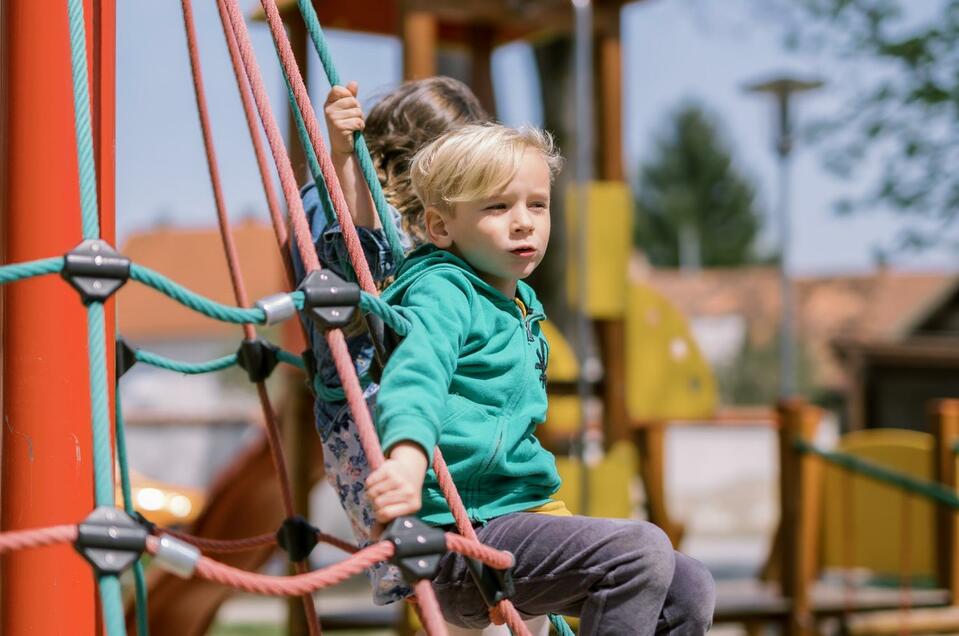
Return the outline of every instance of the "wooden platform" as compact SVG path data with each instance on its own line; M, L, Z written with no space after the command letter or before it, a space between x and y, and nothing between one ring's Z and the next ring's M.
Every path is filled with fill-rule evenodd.
M779 595L779 586L766 584L756 580L717 581L717 605L714 622L750 622L777 621L789 612L790 602ZM841 616L848 609L846 591L842 585L830 582L816 582L811 591L813 610L817 617L830 617ZM861 587L855 589L851 597L851 606L855 612L889 610L898 610L901 605L900 590L893 588ZM910 592L912 608L944 607L948 601L947 591L938 589L914 589Z

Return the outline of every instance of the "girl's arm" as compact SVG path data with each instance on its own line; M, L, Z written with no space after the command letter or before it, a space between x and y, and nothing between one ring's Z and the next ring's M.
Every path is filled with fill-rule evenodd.
M365 122L360 104L356 97L358 89L358 82L352 81L345 86L333 86L326 100L324 111L330 137L330 152L332 161L354 223L358 226L376 229L381 227L381 223L354 153L353 132L363 130Z

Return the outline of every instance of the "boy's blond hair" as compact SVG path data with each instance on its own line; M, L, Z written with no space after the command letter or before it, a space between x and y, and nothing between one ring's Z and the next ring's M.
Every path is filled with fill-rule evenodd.
M464 126L444 134L417 152L411 163L410 172L413 189L425 207L435 207L449 211L455 203L480 200L491 196L502 190L515 175L526 150L539 152L548 165L551 178L557 174L561 166L561 159L549 133L532 127L512 128L496 124Z

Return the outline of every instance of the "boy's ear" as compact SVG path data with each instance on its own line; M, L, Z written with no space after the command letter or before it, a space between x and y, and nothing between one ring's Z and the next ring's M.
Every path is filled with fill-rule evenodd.
M446 217L434 206L428 206L424 213L424 217L427 235L431 243L440 248L446 249L452 246L453 241L450 235Z

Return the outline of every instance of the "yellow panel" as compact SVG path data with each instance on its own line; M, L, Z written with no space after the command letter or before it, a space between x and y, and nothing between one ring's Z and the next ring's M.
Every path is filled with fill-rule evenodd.
M622 317L625 311L625 294L627 286L628 259L631 249L632 195L626 183L618 181L592 182L588 186L587 204L588 216L586 232L588 236L586 250L587 290L586 313L593 318L613 319ZM581 268L577 240L579 229L577 218L577 199L575 187L570 187L567 192L568 263L567 292L572 306L578 306L580 297L578 283Z
M627 354L627 405L632 420L655 421L674 419L692 419L711 416L716 410L718 399L716 384L710 368L691 333L684 317L664 296L646 285L634 284L629 288L626 324Z
M550 352L547 370L548 379L552 382L577 382L579 365L572 347L560 331L549 321L543 321L541 325L542 331L550 346ZM577 433L580 428L581 417L580 400L574 395L549 395L546 425L551 433Z
M582 480L581 464L578 459L562 456L556 458L558 470L562 479L562 486L555 496L565 502L572 513L597 517L620 518L631 518L633 509L630 492L630 486L638 473L638 454L634 445L629 442L623 441L614 444L598 465L590 469L588 477L589 487L588 510L580 511Z
M865 568L880 576L899 577L902 565L903 549L907 544L909 552L907 556L914 576L934 577L936 552L934 536L935 529L934 506L917 495L906 495L901 489L846 472L828 464L824 471L823 567L843 568L851 566ZM932 479L933 439L929 434L899 429L869 429L844 435L839 446L840 451L924 480ZM903 537L903 507L906 496L909 520L905 527L908 535Z
M551 321L547 320L540 323L543 336L547 341L550 347L547 374L550 381L574 382L577 380L579 367L574 350L567 340Z

